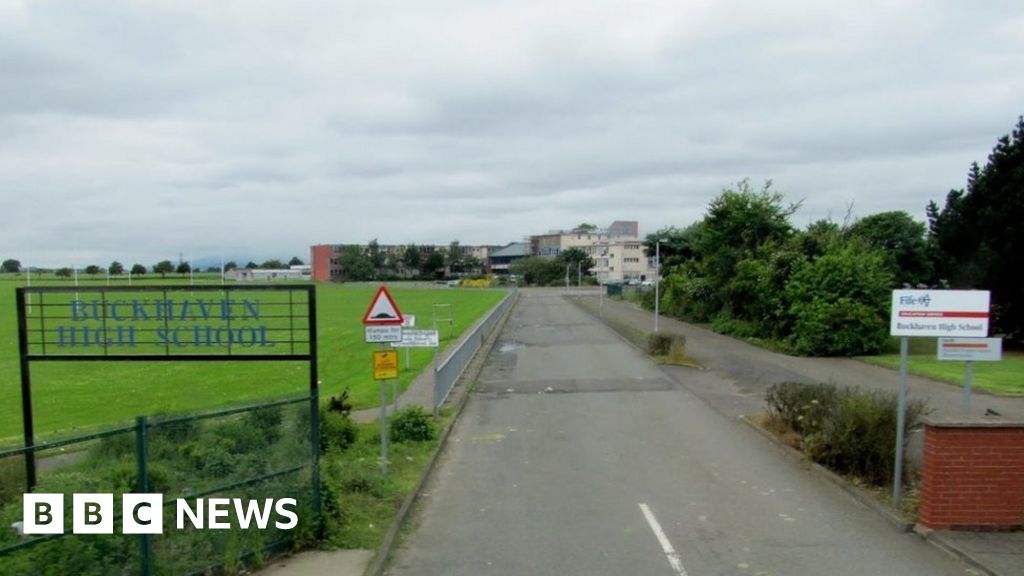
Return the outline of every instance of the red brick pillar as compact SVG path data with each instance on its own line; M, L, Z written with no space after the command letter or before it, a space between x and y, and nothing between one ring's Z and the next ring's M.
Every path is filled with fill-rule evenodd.
M932 530L1024 530L1024 422L991 422L980 420L947 420L925 419L925 427L919 524Z

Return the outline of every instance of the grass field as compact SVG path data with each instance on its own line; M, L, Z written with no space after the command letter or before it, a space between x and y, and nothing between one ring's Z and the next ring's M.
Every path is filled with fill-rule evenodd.
M137 415L193 411L302 393L308 389L308 366L302 363L284 362L119 362L37 362L32 364L33 400L37 436L65 435L75 430L129 421ZM357 409L377 405L378 385L371 377L371 353L375 346L363 342L362 316L377 288L373 285L317 285L319 374L322 398L339 394L348 386L351 400ZM430 328L435 304L450 304L454 323L451 338L446 326L441 329L441 347L447 346L504 296L502 291L395 285L388 286L403 313L417 315L417 328ZM14 288L24 285L24 278L1 275L0 280L0 398L0 440L17 437L21 431L20 373L18 359ZM429 349L413 349L411 355L411 369L405 370L404 350L401 354L400 391L429 364L434 352ZM187 284L187 279L169 277L161 281L159 277L135 280L133 284ZM70 285L71 282L33 276L32 285ZM105 277L92 281L80 278L81 287L106 285ZM197 282L218 283L218 277L197 276Z
M1001 362L974 362L972 386L992 393L1004 395L1024 395L1024 353L1004 350ZM965 362L937 360L936 338L910 338L908 368L911 373L956 385L963 386ZM860 358L866 362L898 370L900 366L900 360L898 339L893 338L894 342L889 353L876 356Z

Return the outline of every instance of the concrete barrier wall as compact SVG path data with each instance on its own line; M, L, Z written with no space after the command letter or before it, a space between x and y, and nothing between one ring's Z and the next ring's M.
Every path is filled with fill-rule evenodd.
M924 527L935 530L1024 530L1024 422L944 421L926 419L925 424L919 523Z

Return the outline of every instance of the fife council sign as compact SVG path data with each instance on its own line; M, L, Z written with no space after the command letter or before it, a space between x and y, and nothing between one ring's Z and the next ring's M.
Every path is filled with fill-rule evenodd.
M892 297L890 335L897 336L984 338L988 336L990 295L989 291L945 290L893 290Z

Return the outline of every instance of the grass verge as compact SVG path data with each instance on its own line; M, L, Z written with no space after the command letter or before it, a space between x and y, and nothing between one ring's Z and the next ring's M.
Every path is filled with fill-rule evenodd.
M345 549L376 549L381 546L399 508L418 483L442 437L439 432L432 440L416 442L397 442L389 444L389 472L386 476L381 473L379 423L359 424L359 440L344 452L329 452L324 459L322 482L337 505L336 512L327 518L325 542L327 546ZM450 410L444 410L442 415L433 419L436 430L444 430L452 421Z
M1013 396L1024 395L1024 353L1015 351L1004 351L1001 362L975 362L973 368L973 387L993 394ZM922 344L911 344L911 353L908 357L908 369L912 374L963 387L965 363L957 361L937 361L935 349L935 339L929 339L931 346L930 352L921 353ZM896 370L900 367L900 354L885 354L876 356L860 357L861 361Z

